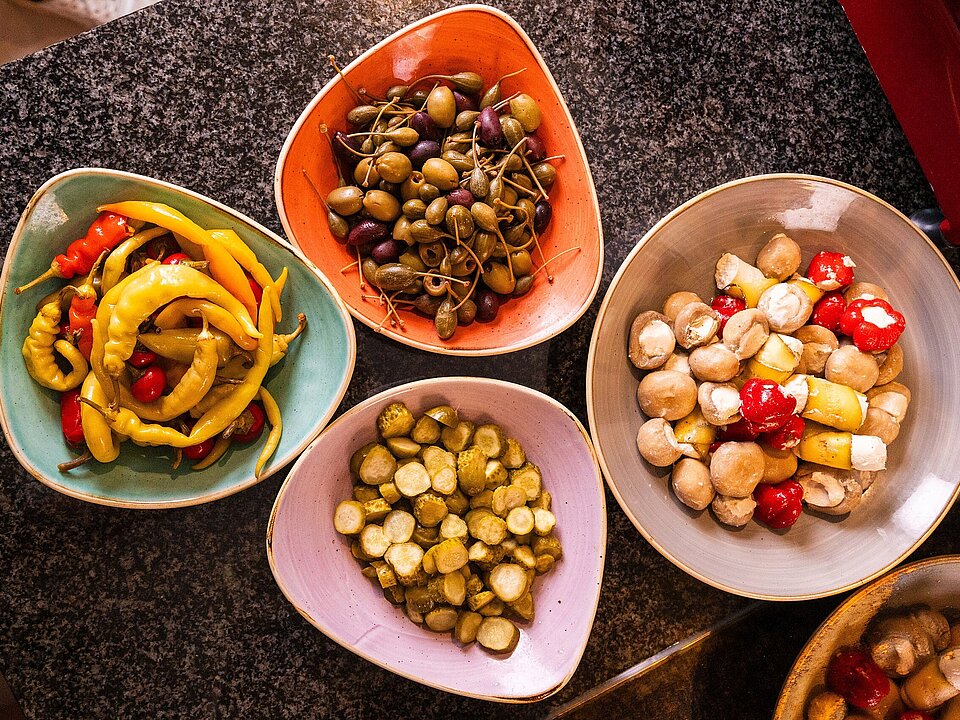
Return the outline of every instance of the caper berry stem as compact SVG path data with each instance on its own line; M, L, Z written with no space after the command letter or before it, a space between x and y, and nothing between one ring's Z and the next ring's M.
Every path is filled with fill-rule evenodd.
M307 172L306 168L302 168L302 174L319 200L325 211L329 212L329 208L326 203L322 194L310 175Z
M543 187L525 156L520 156L527 170L528 174L536 185L545 200L549 200L549 197L546 191Z
M581 250L580 246L574 246L563 251L544 261L540 267L535 269L531 274L531 278L536 275L550 263L562 256L568 253ZM548 281L552 281L552 276L548 274ZM541 257L542 255L542 249L541 251Z
M500 168L497 174L496 178L502 178L504 172L509 158L516 154L516 152L520 147L526 143L526 138L524 135L513 147L501 163Z
M507 178L502 178L503 182L509 185L515 189L519 191L534 197L538 196L540 194L538 192L523 186Z
M473 295L482 273L481 267L478 263L477 272L473 281L469 289L462 299L454 306L453 311L457 310ZM456 297L456 293L452 294Z
M501 100L493 106L493 109L497 111L501 109L510 103L511 101L523 93L517 92L510 96Z
M359 263L356 261L354 261L346 265L339 270L340 273L343 274L348 270L355 266L359 267Z
M354 97L356 98L359 103L363 103L364 99L361 95L346 78L336 61L335 56L331 54L332 55L328 55L328 60L331 65Z
M321 123L318 128L319 133L326 139L330 147L332 157L337 171L338 179L338 187L343 187L346 183L343 176L339 157L338 157L329 134L327 125L325 123ZM320 198L321 196L317 187L313 185L314 190ZM306 172L304 169L304 173L306 176Z

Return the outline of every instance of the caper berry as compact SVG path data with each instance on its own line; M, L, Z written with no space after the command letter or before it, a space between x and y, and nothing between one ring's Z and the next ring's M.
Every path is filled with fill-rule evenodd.
M440 240L445 234L440 230L430 225L425 218L412 223L410 227L410 233L415 242L421 243L428 242L434 242Z
M458 322L457 316L452 299L448 298L442 301L436 313L434 321L435 326L438 336L442 339L447 339L451 337L456 330Z
M465 110L457 115L454 126L459 131L466 131L472 128L479 114L479 112L471 110Z
M441 196L432 201L426 208L424 217L429 224L434 225L438 225L443 222L448 208L448 201L446 197Z
M469 159L461 152L451 150L446 152L442 153L441 158L449 163L459 172L466 172L471 171L474 167L473 161Z
M500 120L501 129L507 145L512 148L525 136L523 127L516 118L509 116L502 116Z
M362 208L364 193L359 187L353 186L344 186L336 188L329 193L326 199L326 203L329 208L340 215L345 216L349 216L359 212Z
M382 179L395 183L403 183L411 174L413 169L411 161L407 156L400 152L389 152L377 157L375 164L376 169Z
M502 202L508 205L516 205L518 198L518 194L516 190L508 185L504 185L504 186L501 198Z
M430 158L423 165L422 172L427 182L433 185L441 191L450 191L458 185L459 178L459 174L455 168L448 162L439 158Z
M511 176L511 181L524 188L532 191L534 186L533 183L528 175L524 173L513 173Z
M379 266L375 273L375 277L377 286L384 290L389 291L401 290L417 279L416 271L404 264L397 262L391 262Z
M365 280L375 287L379 287L376 278L376 274L379 267L378 263L372 258L365 258L361 264L361 271Z
M467 237L473 234L474 230L474 221L471 211L461 205L454 205L447 210L445 218L445 224L449 233L457 238Z
M440 128L448 128L452 126L456 117L456 103L451 89L447 86L439 85L430 92L427 98L426 105L426 110L428 114L434 122Z
M370 190L365 195L363 199L363 207L370 216L378 220L385 222L389 222L397 219L400 215L400 204L396 197L388 193L381 190Z
M448 80L459 90L466 93L473 94L477 93L482 89L483 83L482 77L477 73L469 71L463 71L447 77Z
M506 242L513 246L520 246L524 245L522 239L526 226L524 221L517 224L509 226L503 231L503 235Z
M471 212L476 225L482 229L491 232L496 232L498 225L498 219L496 213L493 208L483 202L475 202L471 207Z
M525 275L518 278L512 295L515 297L519 297L526 294L532 287L534 279L532 275Z
M435 316L442 301L439 298L433 297L425 293L416 297L413 302L413 305L416 310L431 317Z
M387 90L386 97L388 100L392 99L399 100L403 99L409 91L409 86L405 85L396 85L391 87Z
M474 240L473 250L478 259L481 263L486 261L491 255L495 247L497 247L497 239L496 235L489 232L477 232Z
M347 121L354 125L362 126L372 122L380 113L379 108L369 105L361 105L353 108L347 114Z
M412 221L424 219L427 207L425 203L418 198L406 200L402 207L402 212L405 217Z
M350 231L349 223L342 217L331 210L327 210L327 222L332 234L339 239L346 239Z
M409 97L409 102L414 105L422 106L427 99L429 94L429 90L425 88L420 88L412 92Z
M533 220L535 212L535 204L528 198L524 198L517 201L516 205L520 208L521 215L518 219L525 223Z
M398 257L398 261L418 272L425 272L427 267L420 258L419 255L410 250L408 250Z
M510 253L511 262L515 275L520 276L524 276L529 275L532 270L533 266L532 258L527 250L521 250Z
M415 241L413 239L410 234L410 230L411 220L404 216L400 216L394 224L392 232L393 239L404 243L408 246L413 245Z
M545 187L552 185L556 181L557 173L555 167L551 164L547 162L542 162L533 166L532 168L534 175L540 184Z
M504 187L503 181L501 177L495 177L490 183L489 191L485 199L486 203L492 206L495 206L495 201L502 198Z
M466 326L472 323L476 317L477 311L477 305L472 299L466 299L457 310L458 325Z
M474 197L485 198L489 192L490 182L486 173L481 167L475 167L471 173L469 183L469 188Z

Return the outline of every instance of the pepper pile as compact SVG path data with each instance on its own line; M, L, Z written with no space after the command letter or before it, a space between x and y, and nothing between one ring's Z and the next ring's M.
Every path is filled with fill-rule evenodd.
M384 100L353 91L359 104L347 113L351 132L336 132L331 139L341 185L322 198L332 234L347 245L357 261L348 266L359 269L361 290L367 282L380 293L363 297L376 300L388 309L384 321L402 329L404 323L396 309L410 308L433 318L438 336L446 341L461 326L495 319L503 302L530 292L538 271L548 263L539 243L553 216L548 193L558 174L537 131L541 124L541 112L535 99L523 92L504 97L500 86L509 74L485 90L482 76L469 71L448 75L431 75L388 89Z
M805 275L799 274L802 252L795 241L779 233L761 249L755 266L728 252L717 261L715 279L718 293L708 305L692 292L676 292L667 297L661 312L647 311L637 316L630 331L628 357L638 369L651 371L638 384L638 402L648 421L640 428L636 443L643 458L657 467L673 466L672 485L678 500L697 511L710 507L721 524L740 527L754 517L774 530L792 527L805 507L827 515L843 515L856 508L878 472L886 467L886 447L896 439L910 400L910 391L895 380L903 367L903 353L897 342L906 325L903 316L892 307L883 289L871 283L855 282L853 259L839 252L821 251L812 258Z
M83 277L43 298L22 349L28 373L41 385L61 393L61 422L65 440L85 453L59 467L64 472L92 459L106 463L117 459L122 441L151 446L168 445L175 450L174 470L186 456L198 471L214 464L234 444L256 441L268 421L271 428L255 468L258 477L279 443L282 427L279 406L262 384L267 369L284 358L291 342L305 329L306 317L300 313L296 330L286 335L275 333L275 324L283 318L280 297L288 275L286 267L276 281L234 230L206 230L172 207L154 202L132 201L104 205L86 234L53 260L50 270L14 292L21 292L49 279Z

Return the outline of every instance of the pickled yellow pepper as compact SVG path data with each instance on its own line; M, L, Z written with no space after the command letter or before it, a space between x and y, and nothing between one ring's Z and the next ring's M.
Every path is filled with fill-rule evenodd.
M62 291L51 301L43 305L30 326L29 333L22 346L22 352L28 372L39 384L53 390L62 392L80 386L87 374L89 365L80 350L66 340L58 340L61 316ZM55 361L54 351L59 352L71 365L71 372L64 374Z

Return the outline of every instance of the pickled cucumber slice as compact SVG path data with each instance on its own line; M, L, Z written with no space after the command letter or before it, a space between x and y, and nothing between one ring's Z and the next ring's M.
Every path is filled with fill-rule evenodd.
M340 502L335 510L334 521L334 526L337 532L346 535L353 535L359 533L363 528L366 522L365 518L366 516L363 504L354 500L349 500Z
M374 445L367 453L362 462L359 469L359 478L368 485L379 485L394 480L394 474L397 470L397 461L387 448L381 445Z
M377 419L377 428L384 439L394 438L408 435L415 426L415 419L407 407L400 401L389 405L383 409Z

